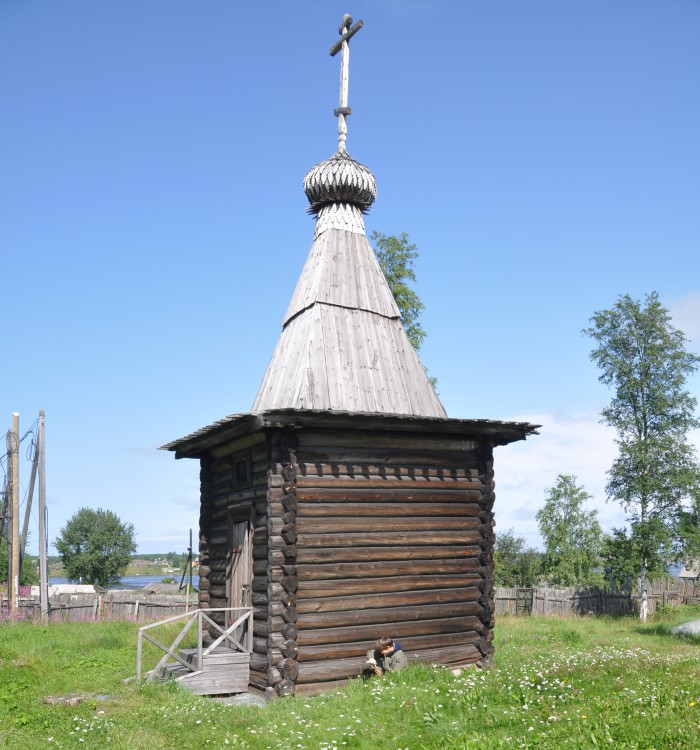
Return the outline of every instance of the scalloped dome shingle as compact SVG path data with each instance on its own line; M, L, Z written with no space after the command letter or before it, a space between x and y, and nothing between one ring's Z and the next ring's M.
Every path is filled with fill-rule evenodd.
M368 210L376 198L377 193L376 182L373 174L366 166L354 160L344 151L339 150L331 158L317 164L308 171L302 184L310 204L310 212L317 213L324 206L334 203L347 203L359 207L363 212Z

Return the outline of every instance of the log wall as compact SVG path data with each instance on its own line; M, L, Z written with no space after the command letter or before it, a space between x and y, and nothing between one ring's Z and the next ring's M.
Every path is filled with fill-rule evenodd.
M475 662L488 663L492 656L493 602L493 479L491 450L470 439L364 431L303 430L295 455L296 555L294 567L298 674L295 681L296 694L312 693L363 672L367 652L381 634L398 639L410 659L457 666Z
M260 433L213 448L201 458L200 483L201 488L200 515L200 564L199 603L202 608L228 608L227 577L230 563L229 548L229 520L232 513L243 513L249 515L252 509L256 535L266 532L267 520L266 510L267 492L268 448L265 435ZM250 460L250 480L237 483L234 478L234 465L243 456ZM225 613L217 613L212 618L223 626Z
M250 686L277 695L317 693L363 671L366 651L384 634L399 640L410 659L456 666L490 662L493 650L493 518L494 486L490 443L458 437L367 429L339 430L323 428L288 429L280 425L211 449L202 457L200 539L200 606L227 607L228 533L231 514L244 515L246 507L254 510L252 598L254 631ZM243 489L234 482L234 465L245 450L250 452L251 482Z

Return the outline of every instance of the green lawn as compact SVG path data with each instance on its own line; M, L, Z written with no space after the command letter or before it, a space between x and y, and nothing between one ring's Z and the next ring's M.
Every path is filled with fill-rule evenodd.
M212 699L196 698L173 686L124 683L135 671L136 624L130 622L0 625L0 748L107 748L141 750L220 748L248 748L252 750L340 750L366 748L385 750L485 750L496 748L599 748L663 750L700 748L700 642L669 635L671 625L700 617L700 611L680 608L643 626L630 619L501 618L496 629L496 658L492 670L469 670L456 677L444 669L418 667L315 698L277 700L263 708L226 706ZM43 698L72 695L89 696L74 706L44 703Z

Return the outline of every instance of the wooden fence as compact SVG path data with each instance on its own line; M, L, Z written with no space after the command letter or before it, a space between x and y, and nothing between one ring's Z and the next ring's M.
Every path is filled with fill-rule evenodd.
M188 602L185 594L146 594L136 590L115 590L101 593L61 594L49 598L50 620L55 621L77 620L82 621L97 621L115 619L130 619L134 621L151 621L176 615L199 608L197 593L190 594ZM16 614L16 619L40 618L40 603L38 599L29 597L20 597ZM2 600L2 616L7 614L7 601Z
M513 615L605 615L620 616L638 611L640 595L637 591L619 591L594 587L546 588L494 588L496 616ZM49 598L50 619L54 621L78 620L83 621L97 621L115 619L128 619L138 622L147 622L181 614L199 607L197 593L190 594L188 603L185 594L147 594L137 590L115 590L102 593L72 594L65 593ZM700 585L671 579L650 582L648 596L649 612L654 613L659 605L673 606L689 602L700 603ZM20 597L16 615L19 619L40 617L40 604L38 598ZM0 604L0 619L7 617L7 602L5 598Z
M639 612L640 591L578 586L580 587L558 588L539 587L531 588L494 588L496 616L511 615L557 615L561 616L584 615L608 615L617 616ZM672 606L691 602L696 603L700 593L700 585L673 579L663 579L650 582L648 589L648 605L650 613L654 613L659 605Z

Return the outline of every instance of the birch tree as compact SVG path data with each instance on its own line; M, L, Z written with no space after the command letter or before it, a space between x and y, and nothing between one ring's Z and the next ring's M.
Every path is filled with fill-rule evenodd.
M374 230L370 238L377 259L401 314L402 323L414 350L419 351L426 334L419 321L424 305L410 284L415 282L414 260L418 257L416 245L409 242L405 232L398 236L388 236Z
M559 474L554 487L546 490L546 500L544 506L536 513L536 517L545 548L543 573L552 585L567 586L578 584L591 584L597 582L600 577L595 571L595 567L598 562L602 536L602 530L597 518L597 511L584 509L584 504L592 498L583 487L576 486L576 476Z
M674 544L681 553L685 544L683 528L700 499L700 471L695 450L688 439L688 432L700 424L695 416L696 400L686 388L687 380L698 368L700 358L686 350L687 340L683 332L672 326L669 311L662 306L655 291L641 302L626 295L620 297L612 308L595 312L591 319L592 325L583 331L597 344L590 355L601 371L600 381L611 389L614 395L609 405L602 412L602 422L615 429L618 454L609 471L606 490L608 498L622 504L630 523L630 539L639 555L641 587L640 619L645 622L648 612L648 573L659 551Z

